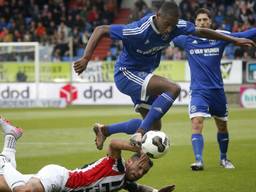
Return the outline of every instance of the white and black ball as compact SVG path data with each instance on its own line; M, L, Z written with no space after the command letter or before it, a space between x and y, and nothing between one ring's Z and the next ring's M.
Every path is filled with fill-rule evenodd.
M143 136L142 141L142 151L147 154L150 158L152 158L156 159L161 157L167 153L169 151L170 147L170 140L169 138L164 132L160 131L149 131Z

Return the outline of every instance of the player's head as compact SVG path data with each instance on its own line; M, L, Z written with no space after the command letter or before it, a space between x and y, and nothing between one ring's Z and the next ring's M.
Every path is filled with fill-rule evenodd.
M131 181L135 181L139 179L146 174L153 165L153 163L150 159L146 154L140 154L142 155L136 154L131 157L131 158L126 161L126 172L125 176L127 180Z
M156 15L156 24L159 31L162 34L168 33L172 31L176 26L178 22L179 16L179 11L178 7L176 3L171 1L172 2L167 1L169 2L164 2L161 6Z
M212 23L211 16L211 14L209 10L205 8L201 8L197 10L195 14L195 24L197 27L206 28L210 28Z

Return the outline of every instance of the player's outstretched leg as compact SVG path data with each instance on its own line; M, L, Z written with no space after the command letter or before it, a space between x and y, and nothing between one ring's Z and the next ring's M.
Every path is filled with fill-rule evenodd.
M11 124L11 122L7 120L0 116L0 124L2 128L2 130L5 135L6 137L6 135L10 135L14 136L17 141L22 135L23 133L23 130L20 128L18 128Z
M15 158L16 148L16 141L22 136L23 132L23 130L14 126L8 121L6 120L2 117L0 117L0 124L2 128L2 130L4 134L4 144L3 149L1 154L5 156L8 161L11 162L12 165L15 169L16 167L16 162Z
M1 155L0 158L0 164L1 168L0 169L3 173L3 177L4 177L6 183L11 190L11 191L15 192L16 191L25 191L27 190L23 190L25 185L25 181L23 175L13 167L6 157L5 157ZM18 189L20 188L21 190Z
M121 122L109 125L105 125L97 123L95 124L93 129L96 135L96 137L95 142L98 149L101 150L103 147L104 141L105 141L107 137L113 134L119 133L134 134L137 130L142 121L141 119L131 119L131 120L123 122Z
M105 141L107 137L107 132L106 134L107 129L106 129L105 125L98 123L96 123L93 128L93 130L96 136L95 141L95 142L97 149L101 150L103 147L104 141Z

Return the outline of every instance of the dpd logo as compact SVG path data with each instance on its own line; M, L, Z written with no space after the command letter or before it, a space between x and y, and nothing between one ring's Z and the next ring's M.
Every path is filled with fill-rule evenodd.
M92 99L95 103L98 99L112 99L113 97L113 88L111 85L109 88L105 89L96 89L91 86L88 89L84 90L83 94L84 98L88 99Z
M2 90L0 88L0 98L3 99L30 99L30 89L28 85L25 89L22 90L20 89L13 89L13 87L8 86Z
M62 87L61 86L60 92L59 94L60 98L64 98L68 104L70 104L75 100L76 100L78 96L78 92L76 87L75 87L70 84L68 84L66 85Z

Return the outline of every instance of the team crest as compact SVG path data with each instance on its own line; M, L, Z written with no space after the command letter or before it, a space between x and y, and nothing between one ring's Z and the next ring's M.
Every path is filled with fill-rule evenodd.
M190 108L190 113L192 113L196 112L197 108L195 105L192 105Z

